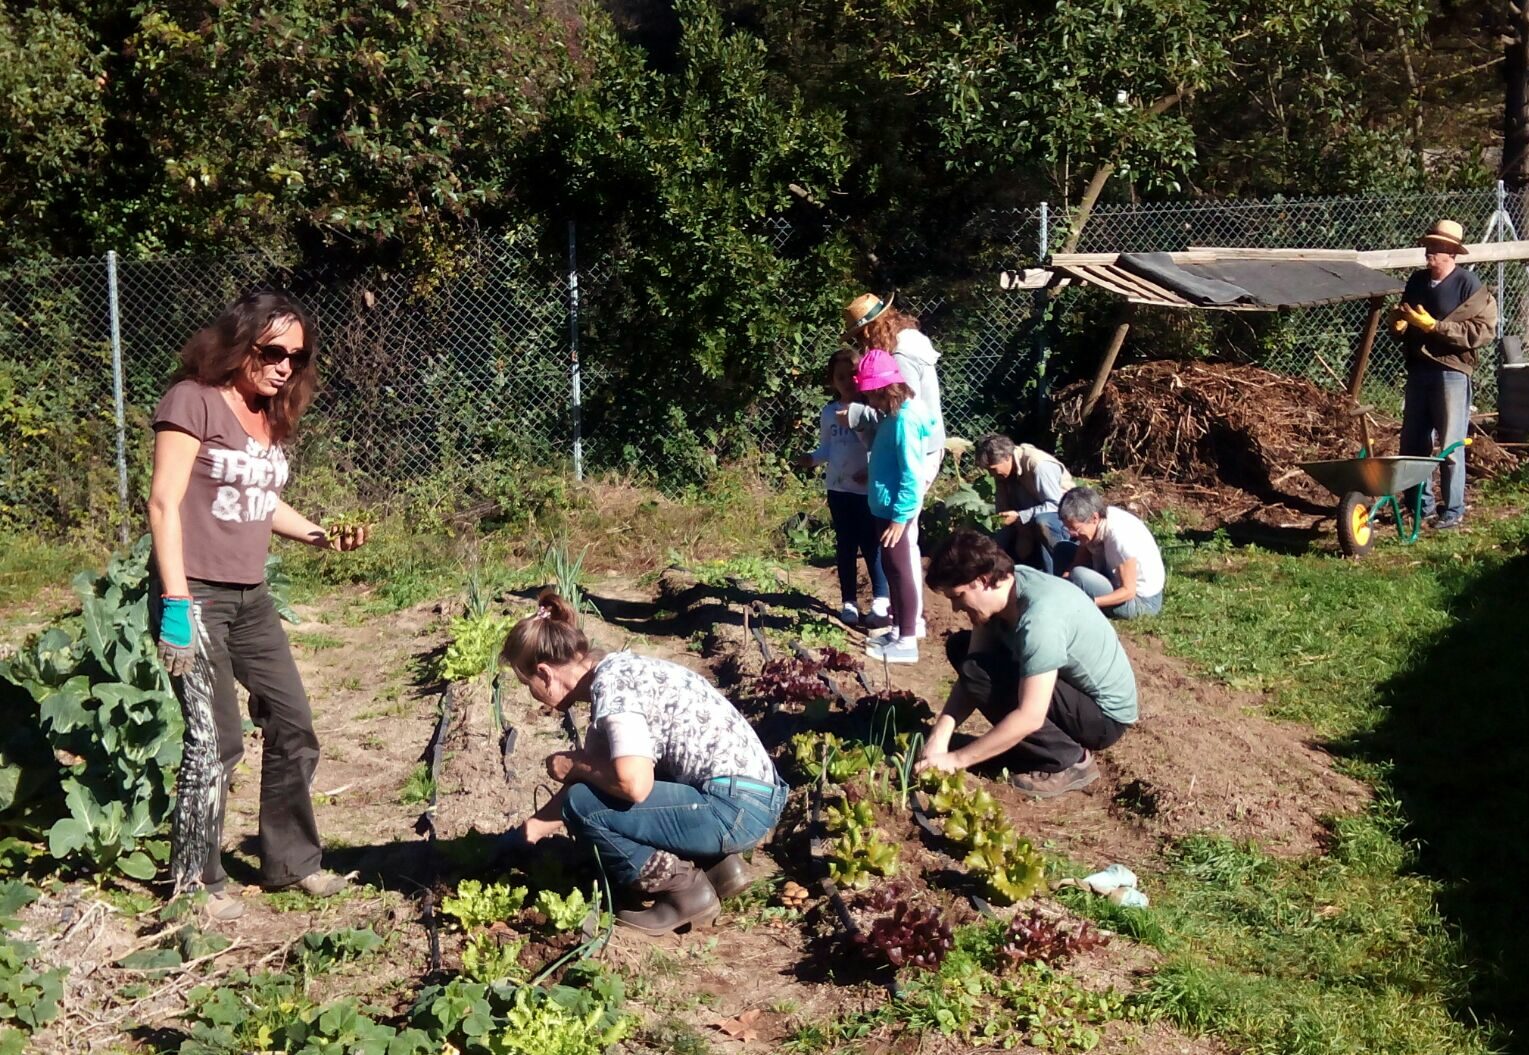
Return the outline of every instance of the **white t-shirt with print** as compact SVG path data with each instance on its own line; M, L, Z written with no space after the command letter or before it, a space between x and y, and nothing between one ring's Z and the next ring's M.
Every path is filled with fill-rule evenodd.
M592 723L608 742L611 759L635 755L653 760L657 778L697 786L714 777L741 775L770 785L778 782L774 766L758 735L739 711L705 677L676 663L624 651L609 654L598 663L591 683Z
M1092 548L1095 555L1095 569L1108 576L1117 588L1120 584L1118 570L1128 558L1137 560L1137 597L1147 598L1161 593L1165 586L1166 574L1159 548L1150 530L1142 520L1122 508L1110 506L1101 521L1097 538Z

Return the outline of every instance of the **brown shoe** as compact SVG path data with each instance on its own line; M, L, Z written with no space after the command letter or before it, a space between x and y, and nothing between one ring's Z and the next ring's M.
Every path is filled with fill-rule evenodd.
M730 854L704 870L706 877L719 899L725 899L738 895L748 888L751 882L744 862L740 854Z
M1011 786L1037 799L1049 799L1086 787L1100 778L1101 774L1091 753L1085 753L1084 758L1077 763L1061 771L1053 773L1037 772L1015 774L1010 777Z
M691 862L679 861L669 877L657 884L638 884L643 891L654 896L654 906L645 910L624 910L617 913L617 922L649 936L663 936L688 925L707 927L714 923L720 912L720 901L705 873Z

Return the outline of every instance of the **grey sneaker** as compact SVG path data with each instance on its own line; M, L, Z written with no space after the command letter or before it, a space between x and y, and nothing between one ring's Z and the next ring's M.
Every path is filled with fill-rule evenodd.
M350 886L352 875L341 875L325 869L310 874L295 882L273 887L265 888L271 892L299 890L316 897L328 897L341 892Z
M889 639L884 637L876 640L866 646L866 653L869 659L877 661L884 660L889 663L915 664L919 659L918 644L914 638L895 638Z
M1037 799L1049 799L1086 787L1100 778L1101 774L1091 753L1086 753L1081 761L1061 771L1053 773L1037 772L1015 774L1010 777L1010 783L1017 789Z
M207 892L204 910L209 919L215 922L229 922L239 919L245 913L245 906L240 898L225 892Z
M1434 531L1443 531L1459 529L1464 526L1464 519L1463 515L1455 515L1453 516L1441 516L1434 520L1431 525Z

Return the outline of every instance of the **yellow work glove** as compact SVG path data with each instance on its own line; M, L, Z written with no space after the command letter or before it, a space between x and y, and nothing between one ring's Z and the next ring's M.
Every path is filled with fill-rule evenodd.
M1392 334L1399 337L1405 332L1408 327L1408 323L1406 319L1403 315L1401 307L1399 306L1393 310L1389 326Z
M1425 309L1403 304L1400 309L1407 323L1416 327L1425 332L1432 332L1438 323Z

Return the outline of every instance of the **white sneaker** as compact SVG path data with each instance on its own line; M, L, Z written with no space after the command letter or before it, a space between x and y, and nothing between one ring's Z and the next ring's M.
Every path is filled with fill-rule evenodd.
M914 639L922 639L927 637L927 626L924 618L920 617L917 621L914 633Z
M860 612L855 604L846 603L841 606L839 617L842 622L850 626L858 626L860 619Z
M917 663L919 659L918 646L915 639L895 637L872 642L866 646L866 654L870 659L892 663L910 664Z

